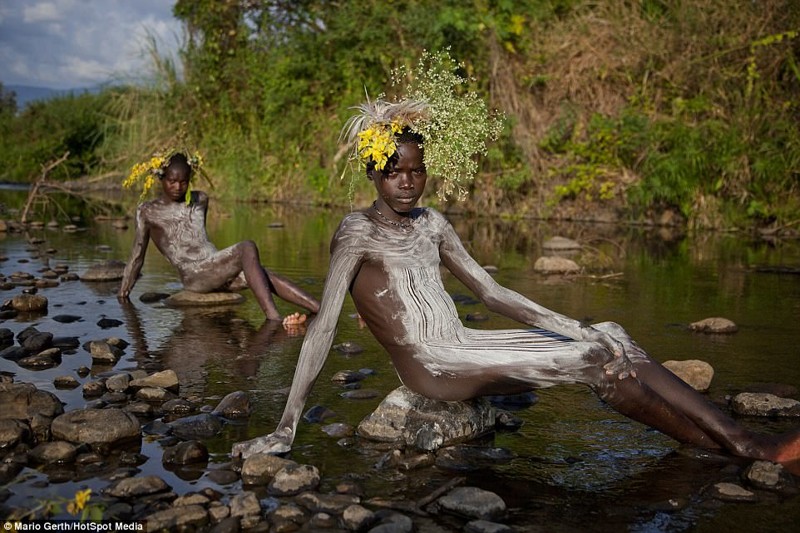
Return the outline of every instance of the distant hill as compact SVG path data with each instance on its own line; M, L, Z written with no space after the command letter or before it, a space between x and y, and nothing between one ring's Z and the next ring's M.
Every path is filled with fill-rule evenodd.
M4 85L4 89L15 92L16 96L16 101L18 110L22 110L31 102L44 100L72 94L82 94L86 92L95 92L99 90L98 88L86 88L58 89L21 85Z

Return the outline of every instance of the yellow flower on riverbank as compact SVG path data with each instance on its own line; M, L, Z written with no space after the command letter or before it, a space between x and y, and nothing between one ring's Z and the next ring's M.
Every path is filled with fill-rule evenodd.
M91 489L86 489L84 490L79 490L75 495L74 499L68 503L67 507L67 511L72 515L76 515L85 509L87 503L91 497Z

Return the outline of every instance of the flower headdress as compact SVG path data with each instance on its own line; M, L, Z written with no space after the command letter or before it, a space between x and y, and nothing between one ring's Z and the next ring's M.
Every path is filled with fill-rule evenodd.
M186 193L186 204L190 204L191 196L191 183L199 173L210 182L203 168L204 162L202 155L197 151L191 151L186 148L183 142L175 146L168 146L154 153L149 159L134 165L122 184L127 189L141 184L142 190L140 199L144 199L156 180L163 178L172 157L178 154L183 154L192 170L192 177ZM179 139L183 140L183 135L179 135Z
M388 102L384 100L369 101L356 107L358 114L348 119L341 136L354 145L352 158L364 164L374 162L377 169L382 170L388 160L396 151L394 136L406 127L424 138L424 163L429 174L443 179L437 194L442 201L455 192L461 201L467 196L466 184L473 180L478 170L474 155L486 153L486 142L497 138L502 128L502 119L488 112L485 102L473 91L464 91L463 87L468 81L454 72L459 65L445 52L433 54L424 51L414 72L407 75L404 69L395 70L392 84L400 85L404 79L411 78L406 88L407 97L397 102Z

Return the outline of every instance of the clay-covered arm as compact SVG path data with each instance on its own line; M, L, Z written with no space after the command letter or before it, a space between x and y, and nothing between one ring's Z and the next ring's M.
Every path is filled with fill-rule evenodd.
M310 325L303 343L283 415L275 431L271 434L234 445L231 455L245 458L258 452L277 453L284 453L290 450L303 408L316 380L324 365L332 345L340 312L349 287L361 264L361 256L354 251L352 247L338 246L334 245L330 265L323 291L319 313Z
M149 233L149 228L145 220L143 204L137 208L135 220L135 235L130 257L123 272L123 278L118 293L118 297L122 299L128 299L131 291L136 282L141 271L150 238Z
M440 250L440 254L443 264L492 311L533 327L538 327L561 334L576 340L600 342L617 355L625 355L622 345L607 335L589 326L584 326L578 321L544 307L518 293L499 284L469 255L452 226L448 223L444 226Z

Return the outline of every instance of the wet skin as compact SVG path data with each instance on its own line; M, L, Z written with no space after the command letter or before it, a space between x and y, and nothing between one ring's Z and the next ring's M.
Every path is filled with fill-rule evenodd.
M259 250L253 241L243 241L219 251L208 238L205 227L209 198L202 191L192 191L190 204L185 203L190 174L169 167L161 180L162 194L159 198L140 204L136 212L136 233L130 258L125 268L118 296L122 300L128 299L141 271L148 245L151 239L158 249L177 270L185 289L202 293L250 288L268 319L282 320L273 300L272 293L315 314L319 309L319 302L287 279L263 268L260 262ZM306 319L305 315L294 313L283 319L285 326L301 325Z
M349 291L364 322L389 354L401 381L410 389L431 398L452 401L494 394L509 394L565 383L584 383L617 411L659 430L682 443L709 449L723 449L735 455L788 462L800 453L797 434L776 437L753 434L707 401L704 397L651 358L617 324L605 323L584 327L579 322L545 308L499 284L468 254L452 227L441 214L430 208L416 208L427 178L419 145L402 143L386 171L369 173L378 194L374 206L366 210L345 216L332 241L330 267L323 292L321 307L305 338L283 416L273 433L234 445L232 455L245 458L257 452L284 453L291 448L302 409L329 353L345 294ZM453 303L440 280L440 264L445 267L492 310L536 329L486 331L466 329L460 322Z

